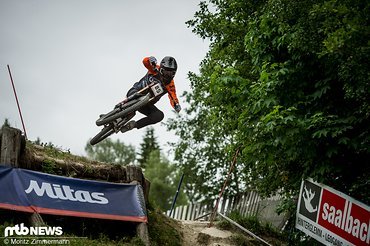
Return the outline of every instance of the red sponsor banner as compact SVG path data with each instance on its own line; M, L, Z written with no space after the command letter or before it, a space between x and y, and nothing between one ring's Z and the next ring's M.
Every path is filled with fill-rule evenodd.
M314 182L312 179L302 181L300 196L298 203L296 227L312 237L326 245L369 245L370 237L370 213L369 206L357 201L350 197L325 185Z
M362 207L358 205L355 201L351 199L347 199L326 189L323 189L321 202L320 209L320 215L318 219L318 224L324 227L355 245L369 245L369 227L370 215L369 211Z

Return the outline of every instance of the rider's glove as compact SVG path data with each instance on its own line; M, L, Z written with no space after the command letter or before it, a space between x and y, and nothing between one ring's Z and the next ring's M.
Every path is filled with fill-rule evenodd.
M181 108L180 104L176 104L174 107L175 110L178 114L181 110Z
M153 56L150 56L149 59L150 63L153 67L153 69L156 68L157 63L157 59Z
M121 106L124 104L122 103L123 102L119 103L116 105L115 105L114 109L121 108Z

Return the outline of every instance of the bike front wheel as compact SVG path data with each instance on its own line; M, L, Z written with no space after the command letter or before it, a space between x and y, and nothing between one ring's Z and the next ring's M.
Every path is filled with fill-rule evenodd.
M100 142L106 138L108 137L115 132L113 124L112 124L105 126L99 133L90 140L90 144L93 145L94 145Z
M123 110L117 109L115 109L107 114L102 116L96 121L96 125L99 126L107 124L118 118L124 118L129 114L136 111L148 103L150 98L150 94L148 92L148 94L139 98L133 100L127 103L127 108L126 106Z

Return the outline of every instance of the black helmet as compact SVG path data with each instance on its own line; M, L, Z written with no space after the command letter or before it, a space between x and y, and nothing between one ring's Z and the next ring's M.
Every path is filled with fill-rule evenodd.
M175 75L177 70L177 64L176 59L170 56L167 56L163 58L160 64L160 66L159 70L160 74L164 80L164 83L167 84L171 82Z

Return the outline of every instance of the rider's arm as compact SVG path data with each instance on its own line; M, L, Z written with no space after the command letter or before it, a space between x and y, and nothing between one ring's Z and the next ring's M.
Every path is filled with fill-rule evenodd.
M170 101L172 107L174 108L176 107L174 106L179 104L179 101L176 94L176 90L174 82L174 80L172 80L167 86L166 84L166 88L168 92L168 94Z
M155 60L155 58L151 56L152 57L144 57L143 61L142 61L144 66L149 70L147 71L151 74L155 74L153 75L157 74L159 66L159 65L156 64L156 58ZM153 62L153 58L155 61L155 62Z

